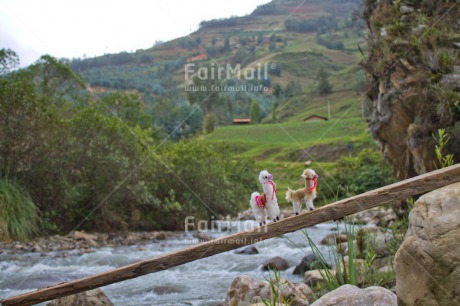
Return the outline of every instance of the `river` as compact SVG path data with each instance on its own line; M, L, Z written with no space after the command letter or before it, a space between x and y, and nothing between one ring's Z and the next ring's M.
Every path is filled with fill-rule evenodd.
M236 254L234 250L173 268L101 288L115 305L195 305L215 305L224 300L227 290L234 278L240 275L247 275L259 279L270 278L269 273L262 270L262 262L276 256L280 256L288 261L290 268L280 273L282 277L295 282L303 282L301 275L292 275L293 269L310 250L303 232L299 231L256 244L259 254L251 255ZM43 254L37 253L15 254L0 254L0 299L31 291L51 285L91 275L109 270L138 261L161 255L195 245L197 240L193 237L194 232L188 232L181 238L168 239L164 241L147 243L140 246L128 246L109 248L97 248L95 252L82 255L64 257L58 252ZM329 256L329 249L319 244L322 238L337 228L335 223L325 223L308 228L307 233L318 246L325 256ZM228 231L210 231L206 233L217 238L233 233L241 228L248 229L256 225L251 221L232 222Z

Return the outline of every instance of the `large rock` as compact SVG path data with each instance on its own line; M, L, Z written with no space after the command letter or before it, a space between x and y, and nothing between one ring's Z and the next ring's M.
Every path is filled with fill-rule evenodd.
M321 260L317 258L314 254L308 254L307 256L303 257L301 261L295 268L293 272L293 274L300 274L300 275L304 274L304 272L315 269L324 267L321 263ZM329 264L326 263L322 263L327 266L325 267L331 268Z
M245 275L235 278L227 292L227 294L224 305L227 306L236 306L249 305L252 303L258 303L272 298L271 286L269 282L253 279ZM298 306L309 305L308 298L314 293L306 284L296 284L284 279L280 279L278 284L274 278L271 283L279 295L281 301L287 301L288 299L292 301L291 306Z
M399 305L451 305L460 304L460 183L456 183L431 192L419 198L409 216L409 228L404 241L395 257L396 285Z
M396 295L389 290L384 288L375 286L362 289L352 285L344 285L323 296L312 304L310 306L328 306L332 305L337 306L365 306L369 305L388 306L397 306L397 300Z
M304 279L305 283L311 287L315 287L318 285L324 286L326 283L326 282L321 274L320 270L311 270L304 273ZM335 270L330 270L332 276L335 276L336 273Z
M249 246L235 251L236 254L240 254L249 255L259 254L259 253L258 249L254 246Z
M370 28L366 60L362 63L366 73L368 85L363 110L372 136L379 141L382 152L390 162L397 179L405 179L434 170L436 159L434 151L435 142L432 135L440 128L446 128L452 138L444 149L444 154L453 153L458 161L460 130L456 126L458 122L458 114L445 97L453 95L460 86L454 83L439 82L459 64L458 56L448 64L448 68L444 68L443 54L453 54L457 51L451 42L459 40L454 38L446 39L444 44L433 49L430 42L436 39L436 33L441 32L447 37L454 37L458 35L457 23L460 18L460 13L455 1L410 1L411 6L407 6L409 1L366 1L363 10L363 16ZM420 33L417 25L414 29L413 18L400 18L412 10L427 18L418 26L430 26L430 33ZM396 31L388 27L385 35L381 35L382 25L390 25L396 23L410 30ZM382 45L391 45L390 50L382 52ZM414 35L418 38L417 47L412 43ZM440 19L444 20L442 24L435 21ZM388 10L396 13L387 14ZM453 14L445 14L448 10Z
M227 291L227 294L224 305L227 306L231 306L248 305L252 302L255 302L254 298L262 296L266 297L271 295L270 286L268 282L266 281L255 280L248 276L242 275L234 279Z
M320 245L336 245L345 242L347 242L347 235L343 234L341 234L331 233L323 238L320 243L322 244Z
M285 270L289 268L289 266L286 260L278 256L277 256L268 260L263 263L263 269L266 270L274 270L276 269L277 271L281 270Z
M47 306L113 306L113 304L105 294L99 289L90 290L58 299L54 300L47 304Z

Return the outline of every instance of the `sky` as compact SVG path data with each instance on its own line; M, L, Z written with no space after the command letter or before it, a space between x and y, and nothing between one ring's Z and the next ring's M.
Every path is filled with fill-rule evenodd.
M250 13L260 4L268 3L269 0L161 0L30 0L0 0L0 48L9 48L18 53L22 66L26 66L34 62L43 54L47 54L60 58L92 57L98 55L150 48L157 40L166 41L186 35L198 29L199 21L234 16L243 16Z

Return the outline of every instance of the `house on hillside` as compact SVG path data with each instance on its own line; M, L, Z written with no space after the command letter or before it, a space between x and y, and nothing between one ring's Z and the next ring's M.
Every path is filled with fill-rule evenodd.
M306 122L321 121L326 121L329 119L327 118L322 116L316 115L313 114L313 115L307 117L302 120Z
M186 61L187 62L194 62L206 60L208 59L208 56L205 54L203 53L201 54L187 58Z
M244 119L233 119L233 125L244 125L249 124L251 123L251 119L247 118L242 118Z

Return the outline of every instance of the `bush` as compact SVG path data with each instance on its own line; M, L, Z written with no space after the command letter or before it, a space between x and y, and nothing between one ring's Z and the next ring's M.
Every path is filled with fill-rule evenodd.
M369 149L364 149L355 156L351 157L343 157L338 160L335 169L331 175L330 184L326 186L321 186L319 191L324 197L337 199L348 197L382 187L395 182L391 168L385 160L380 152Z
M39 211L33 202L29 194L17 183L8 179L0 179L0 240L17 240L24 241L28 240L36 234L39 226Z
M163 229L180 229L184 224L184 217L189 216L194 216L196 221L200 219L209 220L230 214L235 214L247 205L249 195L251 191L257 188L256 177L247 174L255 172L253 161L247 160L233 161L231 147L223 144L209 144L196 140L169 145L169 147L159 150L156 156L157 163L151 166L151 178L147 180L151 189L155 190L156 198L160 200L155 203L155 209L150 212L152 220L157 220Z
M217 119L216 115L211 113L211 114L206 115L205 120L205 121L204 125L206 133L209 134L213 132L217 123Z

